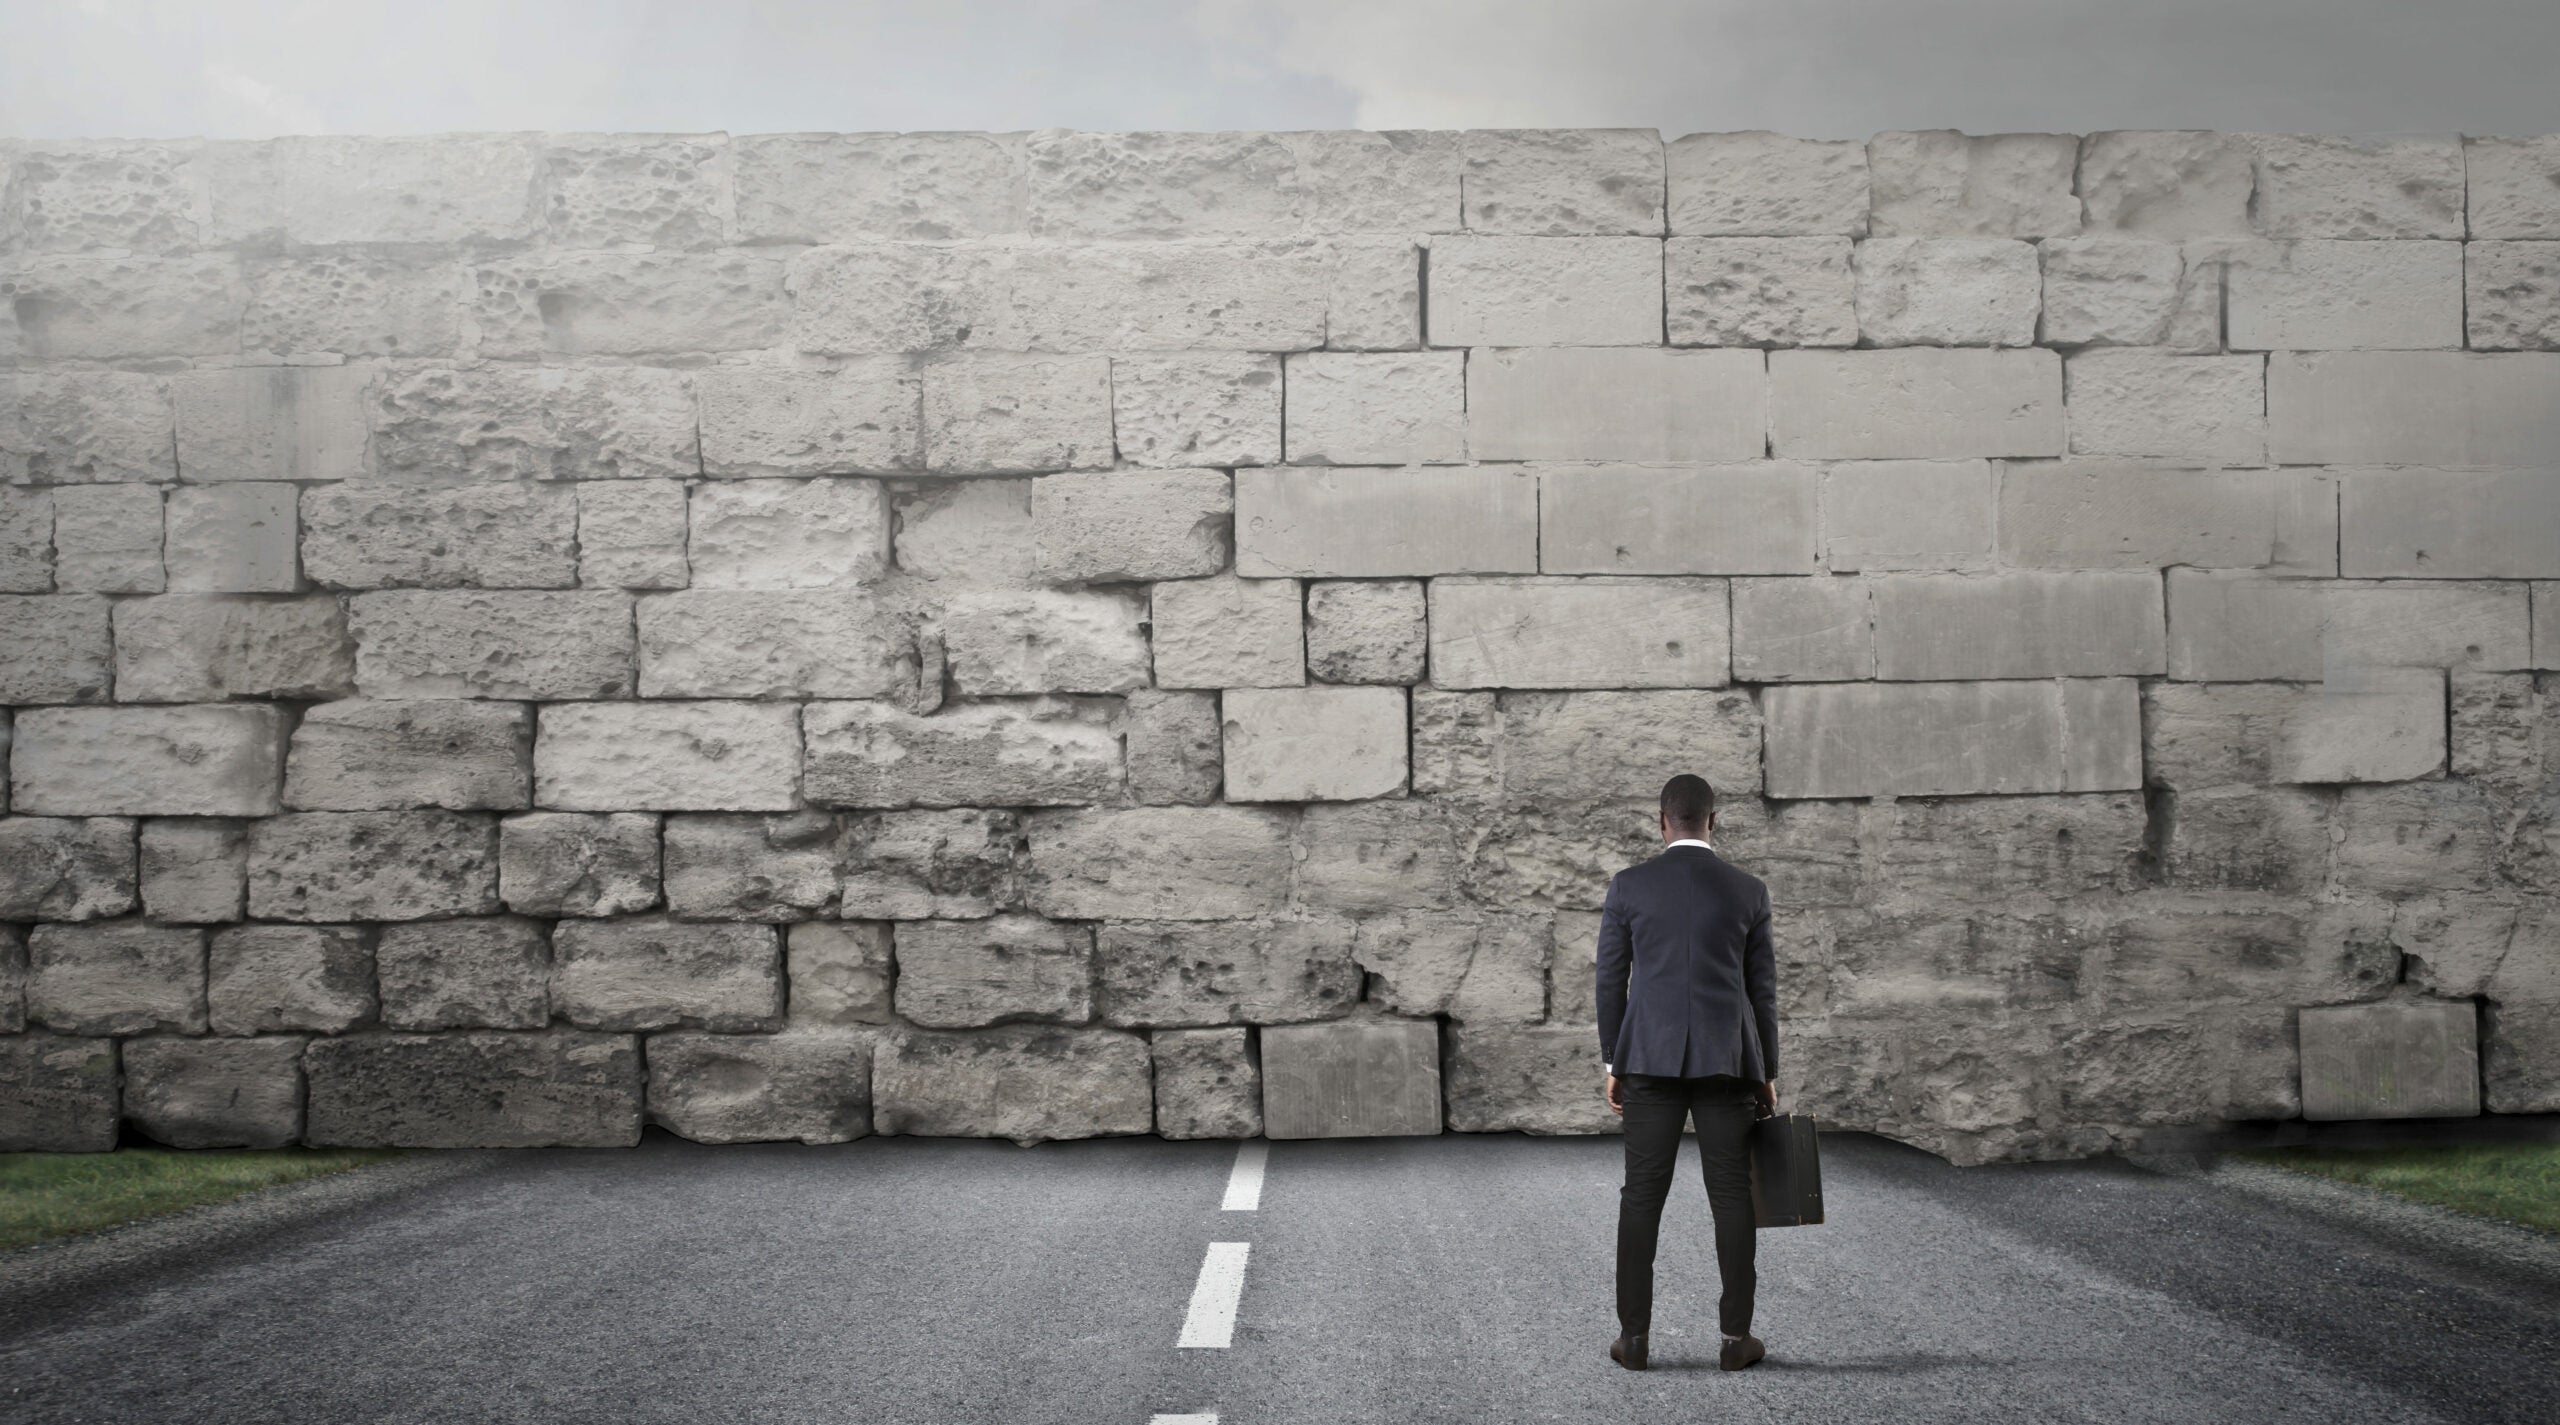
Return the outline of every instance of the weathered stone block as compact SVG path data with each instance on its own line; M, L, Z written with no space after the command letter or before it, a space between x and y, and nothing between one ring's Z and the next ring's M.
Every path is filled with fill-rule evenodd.
M2467 186L2468 234L2474 238L2560 238L2560 198L2553 190L2560 187L2560 135L2520 137L2466 137L2463 141Z
M551 1029L542 1031L447 1034L363 1034L314 1041L304 1052L308 1096L304 1140L313 1146L496 1147L552 1146L629 1147L640 1141L643 1068L634 1036Z
M1529 573L1536 568L1538 539L1536 476L1520 470L1489 467L1444 470L1408 467L1390 471L1283 468L1239 470L1236 479L1237 574L1250 578L1295 575L1351 577L1415 576L1448 573Z
M1182 133L1174 132L1094 133L1047 129L1026 136L1023 146L1026 171L1026 230L1040 237L1153 239L1220 236L1256 236L1299 229L1305 196L1291 135L1247 132Z
M1441 1132L1441 1083L1437 1023L1429 1021L1367 1019L1334 1023L1267 1027L1262 1030L1264 1135L1273 1139L1420 1135Z
M2000 557L2007 566L2027 568L2259 568L2291 573L2334 574L2338 532L2337 484L2326 472L2179 469L2122 461L2005 462L2000 469Z
M716 477L742 477L890 473L923 468L922 379L895 359L877 358L850 363L840 368L715 367L695 378L701 409L702 472Z
M917 1135L1008 1138L1024 1146L1040 1141L1150 1132L1153 1122L1148 1044L1143 1036L1114 1030L1025 1024L957 1032L912 1031L883 1041L874 1053L873 1084L875 1132Z
M2278 463L2349 463L2481 466L2548 464L2560 446L2560 353L2325 352L2273 355L2267 372L2269 458Z
M1559 236L1600 233L1660 234L1663 230L1664 158L1661 137L1651 129L1483 129L1467 131L1463 140L1463 218L1468 231Z
M792 809L800 774L801 746L797 705L728 701L643 703L551 703L540 709L534 756L537 804L547 809L586 811L677 810L779 811Z
M632 690L631 597L615 591L563 592L396 591L355 595L349 602L349 625L356 642L356 685L365 696L381 698L469 697L538 700L629 697Z
M900 572L939 583L1017 588L1038 584L1038 544L1033 516L1033 479L974 479L928 482L896 492L893 498L894 558Z
M1822 562L1835 573L1868 570L1962 570L1988 568L1992 557L1995 484L1989 461L1861 461L1832 466L1823 472L1820 493Z
M1280 356L1257 352L1201 353L1114 355L1111 370L1115 442L1122 461L1148 467L1227 467L1276 464L1281 460L1282 373Z
M1066 1024L1089 1023L1094 1014L1094 947L1091 927L1060 924L1032 916L1005 914L982 920L900 922L896 927L895 1011L908 1021L934 1028L970 1028L1016 1021L1042 1021Z
M375 954L382 1024L396 1030L493 1029L540 1029L550 1021L547 982L551 957L544 927L537 921L502 916L382 926Z
M892 920L980 918L1015 904L1018 898L1016 854L1020 817L1013 811L962 809L875 813L851 818L850 842L842 880L841 917Z
M1412 684L1423 677L1426 645L1426 607L1423 583L1411 580L1319 581L1307 587L1305 640L1308 671L1321 682Z
M958 705L924 717L875 702L814 702L802 717L807 744L804 793L818 805L864 807L958 807L976 805L1070 805L1105 800L1121 787L1121 748L1105 707L1069 699L1047 698L1027 702L1005 701Z
M2464 309L2467 344L2474 349L2518 349L2551 350L2560 347L2560 249L2550 242L2476 242L2464 245Z
M1619 1120L1606 1104L1602 1090L1601 1055L1595 1032L1583 1025L1452 1025L1445 1040L1443 1080L1451 1132L1525 1132L1533 1134L1601 1134L1620 1130Z
M1923 681L1987 678L2084 677L2165 672L2165 625L2160 581L2145 571L2096 571L2064 574L2021 571L1990 575L1890 575L1872 579L1878 678Z
M248 905L252 918L302 922L391 921L494 913L498 907L495 818L433 809L417 811L288 813L253 823L250 831Z
M1134 689L1124 701L1123 732L1127 793L1140 804L1203 804L1217 800L1223 776L1222 745L1216 694L1210 692Z
M954 596L942 610L942 637L952 687L964 696L1051 693L1112 693L1147 686L1149 654L1144 605L1136 594L1113 591L968 591Z
M840 922L807 921L786 928L787 1000L791 1028L846 1029L891 1022L894 969L892 925L881 921Z
M357 357L452 357L461 343L462 268L441 254L418 256L343 251L320 255L249 259L246 271L247 305L242 318L242 347L251 358L275 361Z
M2373 138L2343 136L2255 134L2240 136L2254 150L2256 183L2249 208L2257 230L2270 237L2365 239L2452 238L2464 234L2464 158L2460 140L2451 137Z
M2165 833L2160 859L2165 880L2172 886L2208 890L2244 890L2297 896L2318 890L2327 882L2330 857L2330 800L2323 793L2293 788L2220 787L2198 792L2178 791L2163 798Z
M0 1152L105 1152L116 1148L120 1097L116 1042L106 1038L75 1038L38 1033L0 1037Z
M2524 1001L2501 1004L2493 1001L2481 1008L2481 1031L2484 1036L2483 1083L2486 1110L2495 1113L2549 1112L2560 1097L2548 1068L2549 1051L2560 1016L2548 1003Z
M836 818L816 811L777 815L673 815L666 819L663 835L665 894L669 913L686 919L783 922L809 918L829 911L837 896L839 866L843 856L843 828Z
M1781 351L1770 353L1772 453L1783 458L1850 459L2009 457L2062 454L2065 442L2061 360L2055 352L2037 349L2010 351L1911 348L1855 352Z
M289 1146L301 1137L303 1101L301 1059L305 1041L297 1037L196 1040L151 1036L128 1041L122 1048L124 1116L152 1140L182 1149L241 1148L271 1149Z
M1163 582L1152 587L1149 615L1155 685L1166 688L1205 688L1300 685L1305 681L1302 599L1296 579L1220 578Z
M1768 131L1687 134L1665 145L1669 232L1676 234L1759 236L1841 235L1855 237L1866 233L1870 201L1866 145L1857 142L1800 139Z
M373 456L380 477L412 483L524 480L677 479L702 473L693 373L655 368L498 365L460 370L432 367L391 374L372 402Z
M199 188L191 171L193 145L110 141L56 141L26 148L15 156L13 214L26 250L50 252L105 251L169 252L193 247L200 237Z
M690 589L638 599L639 694L647 698L883 697L911 688L916 679L915 655L903 621L865 591L850 589Z
M1665 244L1666 335L1672 346L1852 346L1858 341L1857 281L1852 268L1852 242L1846 237L1674 237Z
M1553 926L1543 914L1464 911L1396 911L1360 922L1353 954L1370 979L1366 999L1393 1013L1412 1016L1443 1015L1462 1022L1525 1023L1544 1019Z
M277 482L246 482L206 487L181 487L169 493L166 509L166 584L172 591L222 593L292 593L300 587L297 558L297 489Z
M1466 899L1466 865L1460 848L1464 821L1435 802L1418 799L1386 799L1366 802L1311 805L1301 813L1297 884L1298 902L1305 911L1356 913L1384 910L1448 908Z
M2107 236L2049 240L2038 245L2043 269L2043 308L2038 327L2039 339L2049 344L2162 347L2178 351L2218 352L2222 346L2224 263L2207 248L2136 238Z
M1762 693L1768 728L1768 796L1777 797L1961 795L1987 793L2121 790L2140 785L2139 695L2130 679L2090 681L1776 686Z
M2529 659L2535 668L2560 671L2560 582L2533 583L2531 595L2531 648Z
M687 523L688 507L685 485L675 480L585 481L577 486L578 579L584 587L637 589L678 589L688 585Z
M19 344L35 361L164 359L175 356L226 356L238 353L240 313L246 300L236 257L210 253L183 257L58 256L22 258L12 274L13 309Z
M1705 777L1725 796L1742 795L1760 788L1761 719L1749 693L1693 690L1502 693L1497 732L1501 787L1515 802L1557 805L1651 798L1671 771L1688 770Z
M1662 243L1657 239L1629 237L1533 237L1466 234L1438 237L1431 246L1427 342L1434 346L1639 346L1659 344L1663 335Z
M470 297L480 332L480 354L487 359L529 360L541 357L630 356L764 350L781 344L790 313L783 258L746 250L697 253L575 253L495 258L472 267Z
M2161 355L2145 350L2101 350L2075 354L2066 361L2065 388L2069 409L2070 448L2077 453L2160 457L2211 463L2255 464L2263 461L2266 445L2264 366L2257 356Z
M695 1028L727 1033L768 1032L781 1029L783 1008L778 931L767 925L683 922L656 915L597 921L562 921L553 932L550 996L554 1015L583 1028L617 1030Z
M2348 575L2447 578L2548 578L2560 576L2560 484L2543 471L2387 471L2351 471L2340 477L2340 573Z
M2035 245L1996 237L1878 237L1858 242L1854 256L1857 328L1861 337L1875 346L1934 345L2028 346L2034 341L2041 296L2041 279Z
M1815 472L1808 466L1783 461L1699 467L1619 466L1552 467L1539 470L1540 569L1547 574L1696 574L1811 573L1815 566L1817 490Z
M1761 356L1752 352L1686 352L1603 349L1561 350L1530 349L1478 352L1468 360L1466 412L1470 448L1478 459L1628 460L1633 461L1726 460L1756 458L1763 450L1767 399Z
M659 249L715 247L729 235L729 159L726 135L676 136L627 134L593 134L547 138L542 145L542 208L548 237L557 247L604 248L638 244Z
M1433 581L1429 590L1430 665L1433 684L1445 688L1542 688L1713 687L1725 685L1729 671L1729 604L1725 581L1601 577L1584 579L1446 578Z
M1317 131L1290 135L1298 151L1299 181L1307 189L1304 210L1309 228L1322 231L1403 233L1453 230L1461 224L1460 183L1468 135L1446 130L1393 130L1381 132Z
M0 477L12 483L60 484L129 481L168 481L178 474L172 456L170 396L161 377L102 369L20 373L0 378Z
M444 700L382 701L350 699L316 705L306 712L293 734L287 761L284 804L298 810L385 810L412 807L441 807L457 810L521 808L529 804L533 716L529 706Z
M688 554L691 586L696 589L806 589L858 584L878 579L888 569L889 525L886 498L878 481L853 479L814 479L803 481L758 480L697 485L691 492Z
M1869 591L1864 579L1812 577L1732 580L1732 675L1741 682L1859 680L1875 676L1875 636Z
M859 238L952 239L1020 231L1023 200L1023 135L954 132L742 135L731 142L739 237L746 242L828 242Z
M1230 476L1219 470L1185 470L1060 473L1031 482L1031 511L1038 577L1051 582L1084 583L1185 578L1219 573L1227 564L1233 501Z
M531 235L538 162L535 144L523 135L396 137L314 136L206 144L197 159L210 192L209 239L224 243L284 239L303 244L372 243L444 243L525 238Z
M859 1033L795 1032L776 1035L718 1035L680 1032L651 1035L648 1041L648 1107L651 1120L682 1137L706 1144L790 1140L813 1144L840 1143L867 1136L871 1130L871 1065L874 1036Z
M0 921L86 921L127 914L136 902L135 829L133 821L119 817L76 819L22 815L0 818Z
M2086 135L2080 147L2078 183L2087 228L2168 239L2236 235L2250 232L2249 203L2254 184L2254 155L2243 137L2206 131L2108 131Z
M133 484L64 485L53 492L54 585L64 592L147 593L160 591L166 584L163 556L164 511L161 493L154 487Z
M943 359L925 370L922 399L924 467L938 474L1019 473L1105 467L1113 461L1111 363L1107 355L1056 355L974 354Z
M1105 924L1098 933L1098 1004L1102 1022L1121 1027L1240 1024L1334 1018L1346 1012L1360 996L1360 971L1351 958L1354 928L1348 920L1323 918L1308 920L1242 921L1161 921Z
M2393 669L2358 670L2313 687L2285 684L2160 684L2145 692L2145 761L2150 776L2164 786L2190 790L2228 784L2385 782L2440 775L2446 763L2445 677L2437 670Z
M1251 1030L1243 1026L1221 1029L1160 1030L1150 1034L1156 1132L1166 1139L1246 1139L1262 1135L1260 1068L1251 1046Z
M1231 688L1222 695L1224 795L1233 802L1351 800L1401 794L1407 777L1406 699L1402 688L1317 686L1300 688Z
M0 594L41 594L53 589L52 561L53 500L51 490L0 487Z
M1286 906L1291 867L1290 820L1284 813L1245 807L1144 807L1123 809L1038 812L1025 817L1029 854L1026 900L1031 910L1060 919L1233 919L1273 913Z
M1858 829L1874 834L1876 888L1924 903L1957 886L1976 900L1996 897L2022 904L2130 891L2136 884L2148 826L2144 799L2138 792L2114 794L1900 800Z
M374 964L362 929L352 926L245 925L216 929L210 938L206 993L212 1032L225 1036L291 1032L340 1033L372 1020L376 1011Z
M510 909L529 915L599 917L650 909L658 903L660 883L659 818L641 813L598 815L558 812L535 812L502 819L500 837L500 895Z
M377 373L371 365L214 368L190 371L171 378L168 398L174 413L176 472L190 482L339 480L362 477L368 441L367 401Z
M313 581L329 588L555 588L575 585L577 504L574 490L559 486L522 484L413 487L347 484L305 490L301 504L304 568Z
M28 966L24 931L16 925L0 927L0 1034L16 1035L26 1029L24 992Z
M243 919L247 848L246 825L235 820L190 819L153 819L142 824L139 851L141 904L149 918L164 923L218 923ZM47 914L46 919L75 919L79 916Z
M2227 341L2236 350L2412 349L2461 347L2464 340L2464 256L2461 244L2450 242L2313 241L2254 245L2240 250L2228 267Z
M0 647L0 700L17 705L104 702L110 685L110 601L94 594L0 595L0 622L5 622L11 636Z
M1467 459L1468 426L1465 352L1326 352L1293 354L1286 361L1287 406L1285 440L1288 460L1313 465L1461 463Z
M284 724L281 709L267 705L27 709L17 713L11 761L14 807L21 814L262 816L276 811L283 766Z
M200 1035L207 1029L205 936L200 929L150 926L134 919L85 925L45 924L34 927L27 938L26 1020L56 1033L79 1035L131 1035L161 1031Z
M2172 568L2166 580L2173 638L2169 672L2180 681L2320 680L2332 669L2384 665L2502 670L2526 667L2530 661L2526 586L2517 583L2391 580L2305 580Z
M118 698L125 702L190 702L245 698L325 699L343 697L354 690L354 652L338 602L325 594L284 600L217 595L172 595L118 602L115 611Z
M2481 1111L2477 1014L2474 1004L2408 1002L2304 1008L2299 1015L2303 1117L2312 1120L2472 1116Z
M2081 206L2072 186L2080 142L2072 135L2036 134L1966 135L1953 130L1877 133L1867 145L1871 187L1871 231L1877 235L1938 235L2028 238L2070 236L2081 229Z
M2333 864L2339 881L2378 894L2444 894L2485 888L2497 882L2504 841L2503 815L2483 788L2463 781L2429 780L2378 786L2351 786L2340 791L2335 822Z

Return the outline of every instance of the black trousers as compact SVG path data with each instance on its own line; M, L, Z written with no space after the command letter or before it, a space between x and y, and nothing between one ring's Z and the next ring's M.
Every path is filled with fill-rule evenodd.
M1695 1117L1706 1193L1710 1204L1722 1291L1719 1310L1721 1332L1737 1336L1750 1332L1756 1286L1756 1238L1750 1194L1749 1129L1759 1114L1756 1084L1730 1074L1691 1078L1623 1074L1621 1078L1625 1163L1618 1231L1616 1286L1617 1308L1622 1330L1631 1334L1649 1331L1660 1217L1671 1185L1685 1120Z

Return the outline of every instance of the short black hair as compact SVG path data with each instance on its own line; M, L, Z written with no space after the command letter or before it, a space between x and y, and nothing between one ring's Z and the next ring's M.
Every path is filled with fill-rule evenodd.
M1696 775L1684 773L1675 776L1665 783L1661 793L1660 804L1662 815L1675 830L1702 830L1714 815L1715 795L1712 787L1705 779Z

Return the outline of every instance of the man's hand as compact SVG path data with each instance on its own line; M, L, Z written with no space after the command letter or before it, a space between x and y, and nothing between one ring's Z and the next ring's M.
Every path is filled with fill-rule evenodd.
M1620 1095L1620 1079L1614 1075L1606 1076L1604 1096L1612 1112L1623 1116L1623 1105Z
M1777 1082L1774 1078L1766 1081L1761 1091L1760 1097L1768 1112L1773 1115L1778 1112L1778 1093Z

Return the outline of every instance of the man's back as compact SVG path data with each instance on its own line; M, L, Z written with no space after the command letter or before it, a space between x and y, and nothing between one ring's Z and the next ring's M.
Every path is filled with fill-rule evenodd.
M1703 845L1685 841L1613 878L1604 902L1597 955L1597 1009L1603 1056L1613 1073L1687 1077L1727 1074L1761 1083L1777 1077L1774 953L1767 886Z

